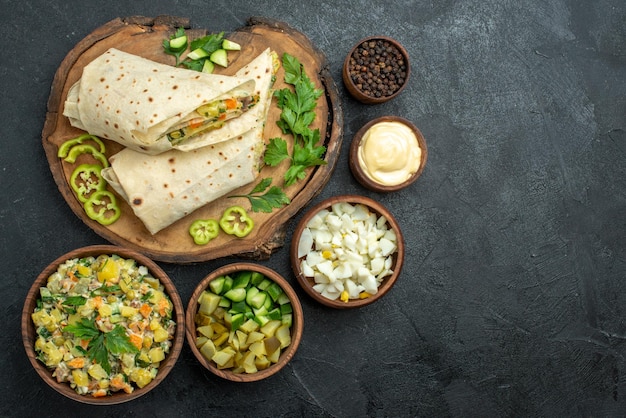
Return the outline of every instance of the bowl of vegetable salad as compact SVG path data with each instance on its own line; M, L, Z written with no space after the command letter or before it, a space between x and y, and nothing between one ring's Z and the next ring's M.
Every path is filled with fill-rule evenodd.
M28 292L22 314L22 337L28 358L40 377L56 391L67 397L83 403L104 405L117 404L138 398L156 387L170 372L180 354L184 339L184 312L182 302L171 280L157 264L135 251L111 245L96 245L77 249L61 256L47 266L39 275Z
M242 262L224 266L207 275L196 288L191 297L186 312L186 338L195 356L202 365L217 376L235 382L250 382L264 379L277 373L292 359L300 343L303 331L303 311L295 291L283 277L272 269L254 263Z
M342 195L329 198L316 204L301 218L294 232L290 248L291 265L298 282L308 295L325 306L342 309L363 307L377 301L389 291L400 276L404 259L404 240L398 223L390 211L380 203L367 197L356 195Z

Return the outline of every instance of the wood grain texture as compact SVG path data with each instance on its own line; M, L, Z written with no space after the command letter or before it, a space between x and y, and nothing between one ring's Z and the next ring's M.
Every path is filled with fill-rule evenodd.
M343 136L343 116L336 85L330 75L325 57L304 35L282 22L264 18L250 18L247 25L226 36L242 45L241 52L229 52L230 67L215 72L231 75L268 47L282 56L285 51L298 58L309 76L318 88L324 89L325 93L318 101L313 128L318 128L327 151L324 157L326 164L308 170L306 179L284 189L292 204L268 214L252 213L255 223L254 231L243 240L222 234L205 246L195 245L188 233L189 224L196 219L219 218L226 207L239 204L249 207L247 200L224 197L208 204L156 234L151 235L126 202L118 198L123 216L111 226L103 226L88 218L68 183L69 178L76 165L65 163L57 157L57 146L83 132L72 127L63 115L63 106L68 90L80 77L84 66L112 47L159 62L174 65L174 57L162 53L162 41L167 38L180 26L189 28L189 19L167 16L152 18L137 16L115 19L92 32L70 51L57 70L48 102L48 110L42 135L43 145L50 168L58 188L71 209L84 223L109 242L140 252L156 260L177 263L193 263L234 255L254 259L266 259L278 248L284 244L286 222L325 187L334 169L339 155ZM292 138L282 134L275 122L280 116L280 109L272 102L264 135L266 141L274 137L284 137L292 147ZM288 167L288 162L275 167L264 167L258 178L272 177L275 185L282 185L282 178ZM106 140L108 158L122 149L121 145ZM283 68L276 75L275 89L286 87ZM191 40L208 33L201 29L187 29ZM249 193L256 182L235 190L228 195ZM79 157L77 164L86 161Z

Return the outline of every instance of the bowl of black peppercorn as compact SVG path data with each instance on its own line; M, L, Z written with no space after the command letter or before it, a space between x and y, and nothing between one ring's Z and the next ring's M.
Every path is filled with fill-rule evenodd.
M397 40L384 36L373 36L361 40L352 47L344 62L342 76L344 84L351 95L357 100L366 104L376 104L385 102L397 96L406 87L410 74L409 56L406 50Z

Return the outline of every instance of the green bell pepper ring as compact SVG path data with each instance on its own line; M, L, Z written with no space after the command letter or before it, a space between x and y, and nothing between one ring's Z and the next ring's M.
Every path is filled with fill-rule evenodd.
M193 238L195 244L200 245L205 245L214 238L218 236L220 227L218 222L213 219L206 219L208 220L199 219L192 223L189 229L189 233Z
M74 138L66 141L59 147L57 156L60 158L66 158L71 148L75 145L84 143L82 142L88 140L95 142L98 145L100 154L105 152L105 146L103 142L97 137L93 135L89 134L84 134Z
M219 222L220 227L228 234L237 236L241 238L247 236L252 230L254 226L254 223L244 208L240 206L232 206L225 210Z
M119 219L121 212L114 195L110 192L106 190L100 190L93 193L89 199L84 204L84 210L89 218L96 221L102 225L110 225Z
M101 163L103 167L109 167L109 163L105 155L93 146L88 144L81 144L72 146L64 160L69 163L74 163L79 155L88 153L92 155L95 159Z
M75 168L70 178L70 184L78 199L83 203L87 201L93 193L100 191L105 189L107 184L101 174L102 166L95 164L81 164Z

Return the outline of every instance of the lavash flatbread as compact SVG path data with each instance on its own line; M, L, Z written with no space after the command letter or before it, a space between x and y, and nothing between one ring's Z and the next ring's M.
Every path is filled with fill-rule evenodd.
M101 171L104 177L120 196L129 203L135 214L144 224L150 233L154 234L201 207L239 187L252 182L258 177L265 145L263 137L264 126L272 96L272 58L269 48L238 72L254 79L259 89L255 92L262 98L257 105L247 113L254 117L253 127L240 136L189 151L172 150L158 155L149 155L126 148L110 158L111 166Z
M112 48L84 67L81 78L70 88L64 107L64 115L68 117L71 125L95 135L112 140L140 152L156 154L175 148L165 134L174 126L194 117L195 110L213 101L235 96L251 96L256 84L251 78L246 78L203 73L162 64ZM227 121L222 127L213 131L215 135L205 138L205 142L195 141L193 147L185 147L189 150L238 136L251 127L249 123L243 131L239 123L232 132Z

